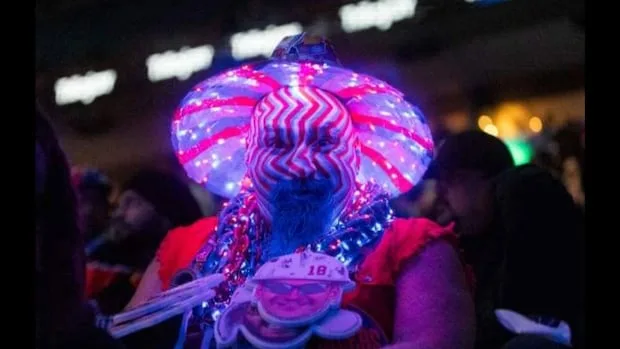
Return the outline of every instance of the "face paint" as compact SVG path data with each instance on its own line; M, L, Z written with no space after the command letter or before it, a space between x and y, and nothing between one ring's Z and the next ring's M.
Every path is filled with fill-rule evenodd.
M264 97L256 106L250 127L248 139L247 163L250 177L256 190L259 207L268 218L273 210L270 200L271 193L279 181L310 180L330 180L333 190L334 211L339 214L352 195L357 170L359 166L359 158L356 151L356 138L349 113L339 100L324 91L306 86L282 88Z

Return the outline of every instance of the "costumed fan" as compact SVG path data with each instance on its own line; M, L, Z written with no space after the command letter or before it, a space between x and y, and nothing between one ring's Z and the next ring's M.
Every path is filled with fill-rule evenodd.
M173 146L188 175L210 191L230 199L219 216L205 218L192 225L170 230L128 307L135 309L161 309L152 314L180 312L191 304L201 305L185 315L186 329L177 345L192 348L215 346L213 331L215 322L229 307L234 294L252 295L253 282L258 302L233 301L235 308L271 325L282 327L295 339L300 328L311 327L315 335L299 344L308 348L429 348L438 349L471 348L473 337L473 305L464 267L459 258L455 236L450 227L442 227L426 219L394 219L388 200L411 189L421 178L432 158L433 144L429 129L420 111L405 100L402 93L381 80L341 67L328 40L302 34L285 38L268 61L245 65L208 79L189 91L175 114L172 126ZM326 316L286 319L281 316L317 306L319 316L323 308L312 292L323 293L323 286L269 281L263 271L275 272L286 267L269 268L269 260L287 261L290 256L292 271L298 257L320 254L340 264L352 290L330 304L328 314L346 308L347 319L336 320L331 329L358 319L362 322L330 338L321 322ZM193 302L174 287L191 280L198 280L180 287L216 288L200 294L190 290ZM329 267L312 269L307 264L299 269L320 276L338 269ZM133 316L132 330L146 326L140 316ZM284 296L262 301L260 295L275 293ZM270 341L253 342L269 348Z

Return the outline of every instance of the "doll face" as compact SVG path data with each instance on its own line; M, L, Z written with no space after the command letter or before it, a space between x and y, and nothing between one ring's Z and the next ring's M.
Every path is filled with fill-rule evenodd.
M257 300L266 312L275 317L287 320L309 318L320 315L329 308L329 306L338 300L340 289L335 283L306 280L270 280L262 282L257 286L256 295Z

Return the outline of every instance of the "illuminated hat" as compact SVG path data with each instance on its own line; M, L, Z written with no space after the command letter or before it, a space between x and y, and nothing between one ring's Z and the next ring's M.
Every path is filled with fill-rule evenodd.
M432 158L433 144L430 130L421 111L406 101L403 93L378 79L343 68L336 58L333 47L327 40L300 34L284 38L276 48L270 60L238 67L210 78L194 87L182 101L174 116L172 127L172 140L176 155L189 177L202 184L211 192L229 198L234 196L249 183L246 176L247 169L245 160L246 140L255 107L263 97L279 89L302 86L319 89L338 99L348 110L359 140L360 168L356 179L361 183L372 181L382 185L387 192L394 196L407 192L420 180Z

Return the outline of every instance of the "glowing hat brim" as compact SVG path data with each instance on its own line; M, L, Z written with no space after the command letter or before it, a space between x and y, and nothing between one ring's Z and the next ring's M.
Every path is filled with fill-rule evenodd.
M361 165L357 178L361 183L372 181L382 185L386 191L395 196L408 191L420 180L432 158L433 144L430 130L421 112L405 100L402 93L381 80L326 62L272 60L255 64L241 66L210 78L194 87L184 98L175 114L172 127L172 142L178 158L189 177L204 185L206 189L218 195L230 198L234 196L246 185L245 142L254 108L263 97L273 91L284 87L307 86L323 90L338 98L349 111L360 142Z

